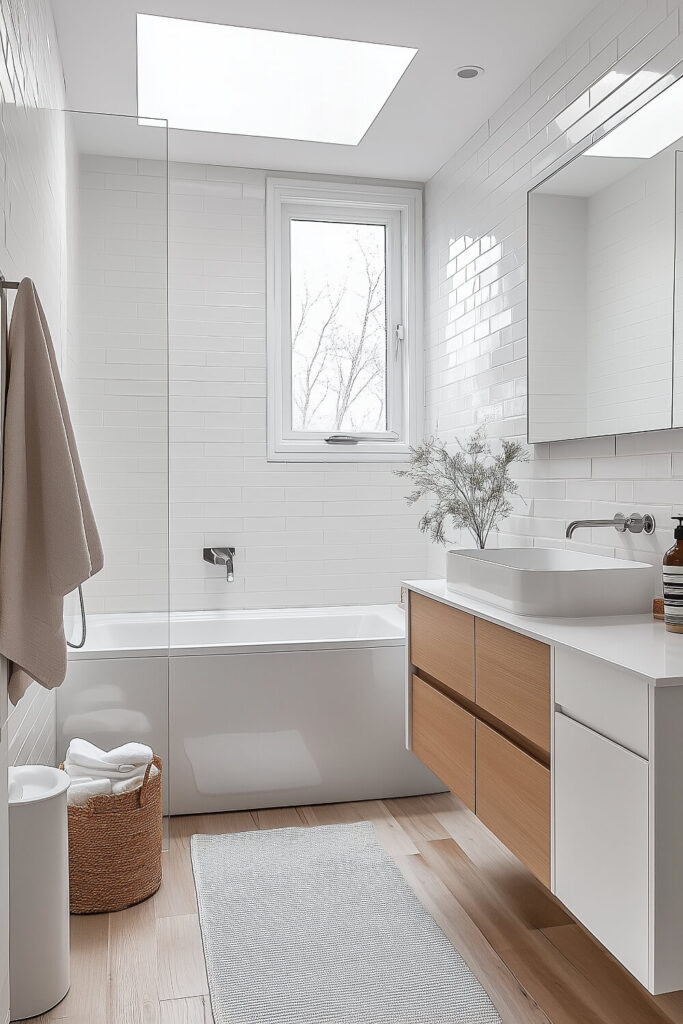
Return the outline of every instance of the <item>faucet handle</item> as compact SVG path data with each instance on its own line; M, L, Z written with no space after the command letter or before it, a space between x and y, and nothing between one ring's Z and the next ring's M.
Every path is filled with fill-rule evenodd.
M647 535L653 534L656 527L656 523L654 517L648 513L642 515L638 513L631 513L628 518L624 520L624 531L627 530L632 533L637 534L643 532Z
M226 567L226 576L227 582L234 582L234 563L235 547L219 548L203 548L203 560L214 565L222 565Z

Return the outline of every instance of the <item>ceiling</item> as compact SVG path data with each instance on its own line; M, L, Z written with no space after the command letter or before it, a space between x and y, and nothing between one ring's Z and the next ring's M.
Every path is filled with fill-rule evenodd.
M418 53L359 145L352 146L186 131L172 132L170 158L183 161L420 181L427 180L505 100L556 45L598 2L591 0L437 0L251 0L85 0L52 0L67 88L67 104L71 109L134 115L136 111L136 12L155 14L242 26L418 47ZM118 152L114 138L93 123L92 150ZM487 69L478 79L460 80L454 72L459 66L474 64ZM81 146L89 144L80 132Z

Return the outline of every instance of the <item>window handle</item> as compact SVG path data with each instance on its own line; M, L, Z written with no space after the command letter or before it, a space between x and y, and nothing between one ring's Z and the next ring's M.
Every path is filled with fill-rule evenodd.
M405 337L405 330L403 324L397 324L395 327L395 357L398 359Z
M380 437L360 434L356 435L342 434L333 434L323 439L327 444L336 445L356 445L362 442L375 442L394 441L398 440L399 436L397 432L389 430Z
M355 445L359 443L359 438L350 435L340 434L334 434L324 438L325 443L335 445Z

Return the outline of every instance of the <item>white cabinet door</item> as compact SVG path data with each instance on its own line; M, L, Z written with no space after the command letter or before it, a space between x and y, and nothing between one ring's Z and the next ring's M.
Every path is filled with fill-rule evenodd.
M555 830L555 892L559 899L613 954L640 982L648 986L648 765L646 760L561 714L556 712L553 773Z

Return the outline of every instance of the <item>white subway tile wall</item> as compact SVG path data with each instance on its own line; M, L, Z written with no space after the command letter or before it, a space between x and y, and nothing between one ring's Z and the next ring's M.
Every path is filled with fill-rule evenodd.
M427 427L449 441L487 420L492 434L507 437L526 436L526 192L583 145L590 135L683 59L683 41L680 5L673 0L606 0L595 8L426 185L426 307ZM671 543L670 513L683 510L683 446L680 429L533 446L532 461L515 472L522 491L514 512L497 537L498 544L565 546L564 532L568 520L579 514L599 518L636 509L653 512L659 521L656 536L648 538L597 530L578 533L571 544L578 548L660 563L662 551ZM431 549L430 568L432 575L444 574L443 550Z
M165 611L168 607L168 460L167 203L167 167L164 160L87 156L78 159L74 215L77 225L72 271L76 280L73 315L70 319L67 389L82 462L105 553L105 569L83 587L88 612ZM162 153L165 148L165 132L159 130L157 143ZM80 637L78 617L73 630Z
M30 276L36 281L51 326L56 349L61 354L66 320L65 287L66 272L65 181L65 148L62 116L48 112L64 106L63 78L54 25L48 0L0 0L0 185L2 200L2 232L0 236L0 268L7 278ZM0 1021L9 1021L7 905L7 837L6 764L28 762L55 763L55 694L34 684L8 717L5 662L0 671L0 922Z
M170 546L171 608L179 610L397 602L401 578L425 573L428 545L416 529L419 512L405 505L406 488L387 464L269 464L266 459L265 306L265 171L187 164L170 165L169 263L170 397ZM166 343L164 315L165 221L163 169L152 161L85 156L79 162L78 326L69 342L69 393L86 474L106 552L105 570L86 585L89 612L164 611L168 606L166 534ZM235 583L227 584L224 570L202 561L203 547L235 546Z
M390 465L359 463L332 464L270 463L266 462L265 171L189 164L171 164L170 178L171 486L171 599L174 610L339 605L398 602L400 579L425 573L428 545L416 528L419 512L405 505L406 485L394 476ZM203 546L235 546L235 583L227 584L224 570L202 562Z
M0 238L0 269L10 280L30 276L35 282L47 315L58 358L62 357L66 334L66 152L63 114L57 113L64 105L63 75L49 0L34 0L29 4L16 0L0 0L0 89L2 104L0 123L0 188L2 192L2 234ZM55 754L55 694L34 684L16 709L7 710L6 690L3 678L0 722L3 746L7 742L10 763L41 761L52 764Z

